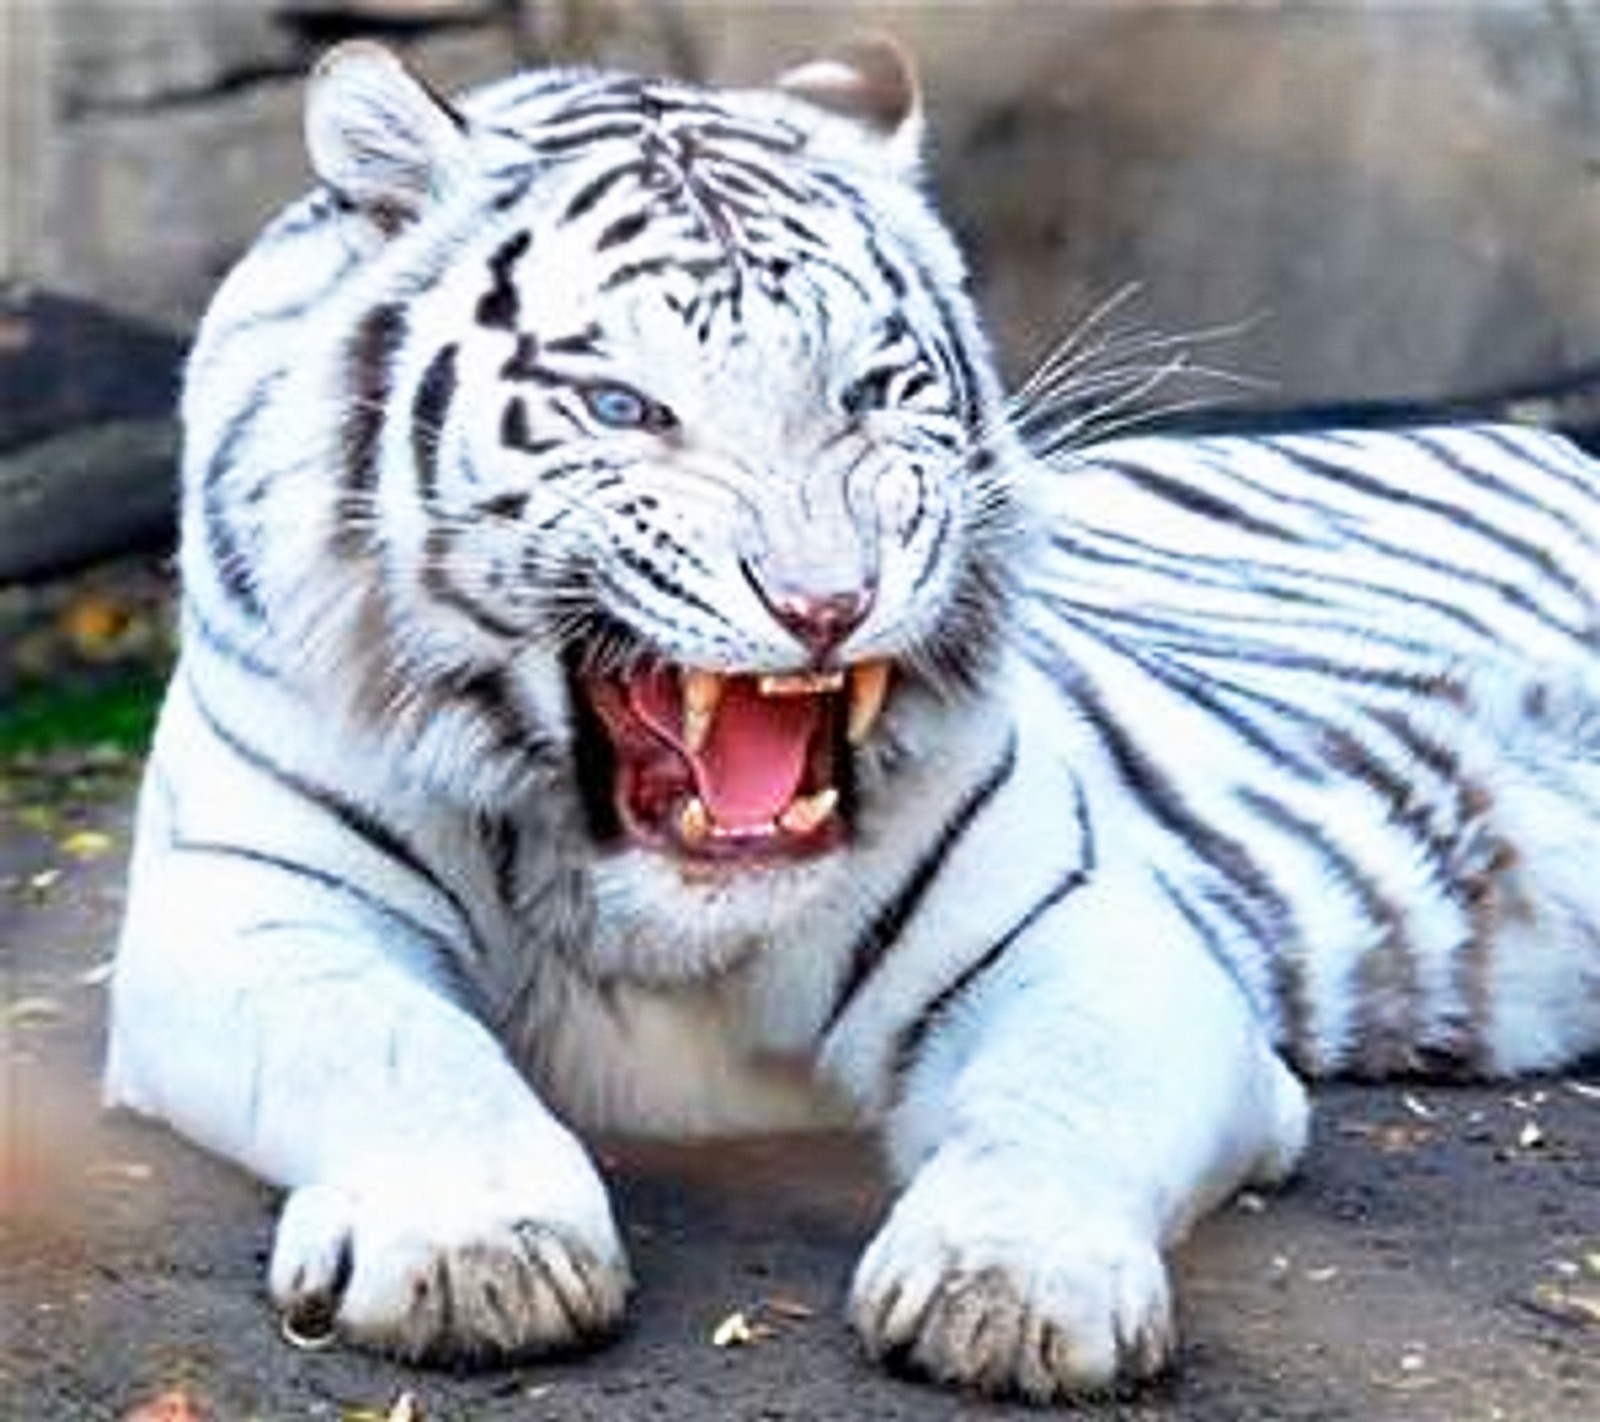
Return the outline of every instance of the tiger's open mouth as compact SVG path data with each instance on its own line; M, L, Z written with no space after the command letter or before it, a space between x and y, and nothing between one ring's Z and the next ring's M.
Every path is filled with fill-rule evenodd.
M808 857L835 848L847 837L853 797L852 752L872 732L888 695L892 669L887 661L867 661L839 671L785 674L728 674L656 664L626 676L581 675L575 679L589 724L580 715L580 768L592 819L607 832L690 859L715 860Z

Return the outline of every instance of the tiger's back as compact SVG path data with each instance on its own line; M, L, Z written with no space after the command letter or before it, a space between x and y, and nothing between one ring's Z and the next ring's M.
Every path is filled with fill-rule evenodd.
M1592 949L1600 904L1584 862L1600 808L1598 567L1600 500L1592 461L1574 447L1540 432L1488 426L1187 440L1128 440L1088 451L1054 478L1050 546L1033 573L1025 615L1027 651L1085 720L1128 800L1141 848L1165 892L1241 976L1294 1063L1309 1074L1504 1073L1553 1067L1593 1044L1600 964Z

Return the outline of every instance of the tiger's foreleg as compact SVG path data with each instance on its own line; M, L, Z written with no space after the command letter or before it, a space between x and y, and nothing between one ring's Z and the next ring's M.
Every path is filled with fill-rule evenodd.
M1156 1374L1171 1361L1175 1331L1163 1252L1195 1219L1247 1182L1282 1179L1302 1149L1306 1127L1305 1093L1274 1053L1234 982L1178 924L1130 894L1120 906L1098 885L1063 902L941 1012L905 1076L887 1125L891 1155L907 1186L860 1263L852 1286L851 1317L870 1354L937 1379L1042 1401Z
M424 923L276 854L215 841L175 816L158 760L144 798L127 928L118 959L107 1091L110 1101L156 1116L288 1190L270 1265L270 1292L300 1335L330 1334L411 1358L491 1360L567 1345L610 1330L621 1314L629 1278L604 1187L580 1144L541 1104L490 1034L427 965L438 959Z

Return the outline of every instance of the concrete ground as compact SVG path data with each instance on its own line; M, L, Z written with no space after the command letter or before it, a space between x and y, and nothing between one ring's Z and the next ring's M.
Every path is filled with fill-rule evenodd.
M0 1417L42 1422L328 1419L363 1422L406 1416L479 1422L668 1419L944 1419L1033 1415L880 1375L860 1357L838 1309L852 1263L885 1203L868 1150L849 1141L796 1139L687 1148L607 1146L601 1157L617 1192L640 1283L629 1330L616 1344L587 1356L477 1375L425 1372L340 1351L299 1352L282 1341L261 1284L273 1218L273 1193L155 1127L97 1113L94 1084L132 789L125 771L83 782L34 777L0 789L0 961L5 1131L0 1190ZM1178 1376L1154 1392L1084 1406L1084 1416L1159 1422L1383 1422L1591 1422L1600 1417L1600 1079L1590 1076L1487 1089L1341 1088L1323 1094L1316 1142L1298 1183L1274 1198L1248 1197L1203 1225L1176 1261L1186 1340ZM743 1346L715 1347L718 1324L741 1310L756 1336Z

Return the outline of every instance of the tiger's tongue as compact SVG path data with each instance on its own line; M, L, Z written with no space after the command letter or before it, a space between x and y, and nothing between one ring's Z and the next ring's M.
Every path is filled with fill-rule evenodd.
M718 824L728 828L751 828L776 820L800 791L810 745L821 715L817 697L807 695L762 697L749 677L728 678L707 740L698 752L690 752L683 740L681 697L671 673L657 669L629 682L629 696L634 712L660 736L672 744L692 770L698 794Z

